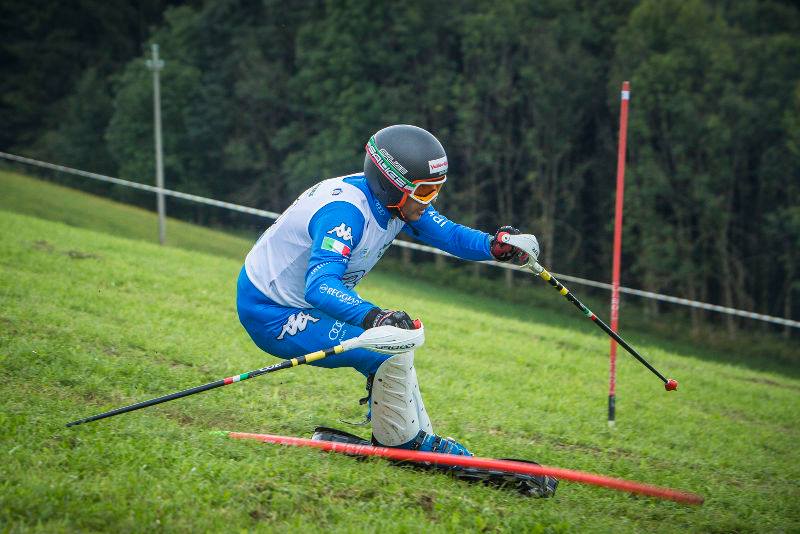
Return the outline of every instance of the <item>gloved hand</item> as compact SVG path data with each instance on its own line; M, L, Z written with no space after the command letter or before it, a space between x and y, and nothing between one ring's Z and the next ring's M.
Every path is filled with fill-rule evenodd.
M503 262L514 261L523 264L527 262L529 257L527 253L516 247L509 244L504 243L500 240L501 234L506 233L517 235L521 233L518 229L511 226L503 226L497 230L490 244L490 251L493 257L498 261Z
M405 311L387 310L381 309L376 307L369 311L362 322L362 328L367 329L380 326L393 326L404 329L415 329L416 327L410 316Z

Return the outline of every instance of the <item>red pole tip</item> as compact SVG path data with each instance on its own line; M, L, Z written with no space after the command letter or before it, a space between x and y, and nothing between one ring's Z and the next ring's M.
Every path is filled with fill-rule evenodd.
M678 386L678 382L676 380L672 379L668 379L668 380L665 384L665 389L668 391L672 391L676 390Z

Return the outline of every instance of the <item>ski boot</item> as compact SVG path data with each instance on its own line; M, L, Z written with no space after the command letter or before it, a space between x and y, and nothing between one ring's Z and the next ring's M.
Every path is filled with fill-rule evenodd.
M444 438L435 434L426 433L424 430L420 430L416 437L408 443L398 446L398 448L429 452L469 456L474 456L469 450L454 439L450 437ZM373 436L373 442L378 445Z

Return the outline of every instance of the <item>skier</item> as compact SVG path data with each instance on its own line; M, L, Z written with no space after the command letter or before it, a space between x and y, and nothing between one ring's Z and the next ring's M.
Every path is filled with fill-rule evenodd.
M501 232L520 233L510 226L503 226L492 235L452 222L436 211L432 205L447 180L448 158L440 142L430 132L412 125L393 125L379 131L367 141L363 173L321 181L307 190L265 231L248 254L238 277L237 305L240 321L256 345L266 352L284 358L297 357L360 335L365 329L385 325L411 329L416 325L405 311L384 309L360 297L353 288L374 266L401 230L425 243L467 260L527 261L526 253L499 240ZM393 356L359 349L310 364L324 367L352 367L366 376L373 443L384 446L463 455L472 455L463 445L451 438L435 435L418 387L413 351Z

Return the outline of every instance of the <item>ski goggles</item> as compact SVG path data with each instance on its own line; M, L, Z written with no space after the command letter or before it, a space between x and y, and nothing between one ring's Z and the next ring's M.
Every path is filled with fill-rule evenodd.
M406 194L421 204L430 204L437 197L447 178L446 175L432 179L426 179L412 182L414 189Z
M398 189L404 193L402 199L394 206L387 207L401 207L409 197L422 204L429 204L436 198L447 179L446 175L410 181L403 175L407 171L385 151L379 150L373 136L365 147L370 158L388 180Z

